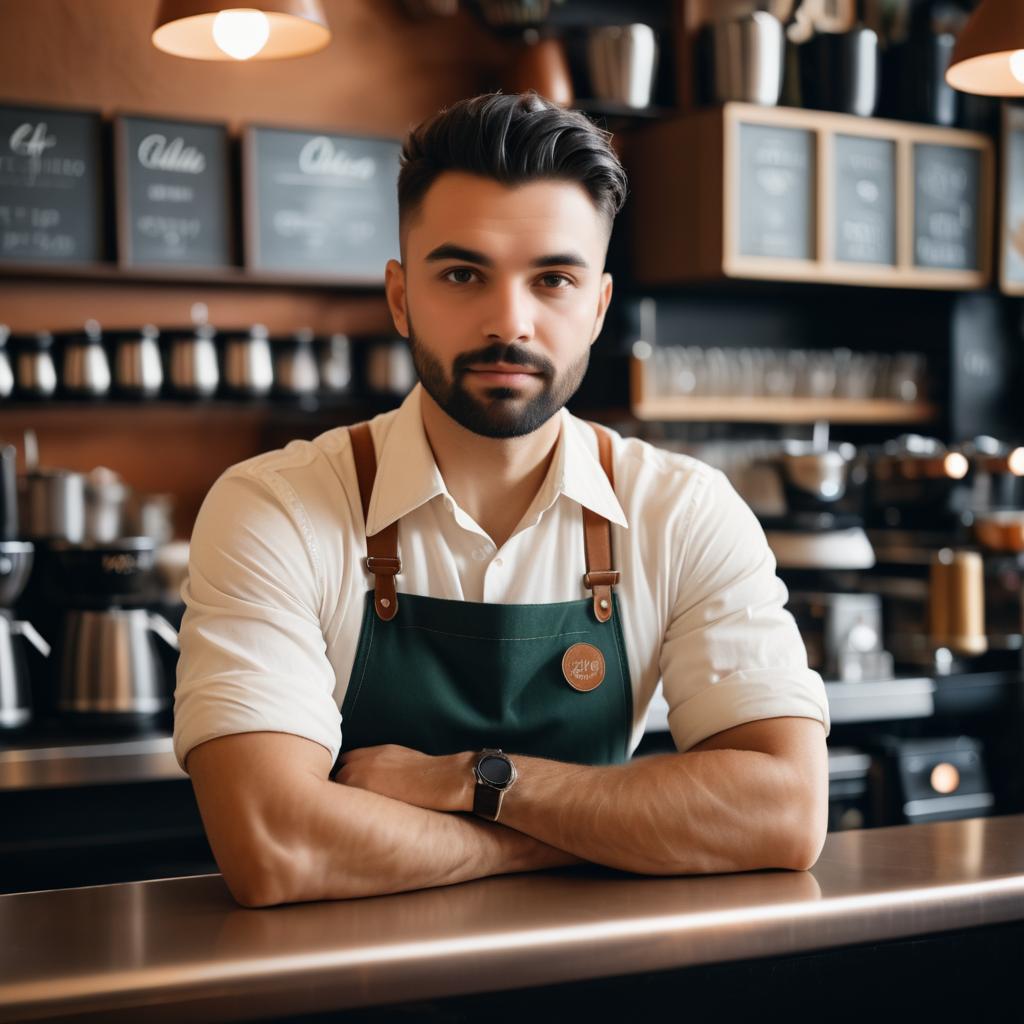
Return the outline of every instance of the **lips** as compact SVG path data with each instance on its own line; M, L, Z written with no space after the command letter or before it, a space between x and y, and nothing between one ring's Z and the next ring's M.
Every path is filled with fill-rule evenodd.
M479 366L472 366L468 368L471 372L484 373L507 374L518 374L539 375L538 371L536 371L522 365L498 363Z

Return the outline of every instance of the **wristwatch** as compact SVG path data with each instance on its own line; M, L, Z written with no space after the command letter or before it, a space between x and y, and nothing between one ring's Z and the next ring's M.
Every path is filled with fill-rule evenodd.
M495 822L498 818L504 794L516 780L517 774L515 766L511 759L498 748L484 748L473 767L476 780L473 810L475 814Z

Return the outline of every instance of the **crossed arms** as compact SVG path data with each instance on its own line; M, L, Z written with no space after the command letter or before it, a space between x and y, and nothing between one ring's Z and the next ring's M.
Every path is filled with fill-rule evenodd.
M191 750L187 764L211 846L234 898L244 906L259 907L289 902L369 896L456 883L480 877L591 862L626 871L655 875L700 874L775 868L806 870L818 859L827 831L828 774L825 731L819 720L775 716L721 731L684 752L642 757L616 766L585 766L523 756L511 751L520 777L504 797L499 823L488 822L471 815L473 751L438 757L391 745L351 751L332 780L330 752L315 742L285 733L242 733L208 741Z

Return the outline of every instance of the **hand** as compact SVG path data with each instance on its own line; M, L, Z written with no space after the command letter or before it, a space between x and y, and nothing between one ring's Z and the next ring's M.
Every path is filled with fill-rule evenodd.
M477 755L474 751L438 756L429 755L394 743L354 749L342 755L341 766L332 778L335 782L371 791L416 806L439 811L472 811L474 783L473 768Z

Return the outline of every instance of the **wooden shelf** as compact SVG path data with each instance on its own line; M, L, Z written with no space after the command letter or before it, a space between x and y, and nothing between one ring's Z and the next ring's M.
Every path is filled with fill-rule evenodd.
M649 398L633 405L633 413L638 419L704 422L809 423L820 421L851 424L909 424L926 423L935 419L938 410L929 403L879 399L783 398L737 396L733 397L697 397Z
M0 400L0 427L27 422L41 427L82 428L87 417L91 423L102 420L121 425L144 427L148 424L170 422L207 423L220 429L229 429L234 426L244 429L256 423L328 417L341 423L372 416L395 407L402 400L400 396L325 395L309 398L232 399L219 397L203 400L160 398L149 400L95 399L57 399L45 401Z
M146 267L121 267L113 263L88 264L10 263L0 261L0 277L9 277L131 283L235 286L246 287L284 286L291 289L341 289L356 293L362 292L383 293L383 281L358 280L277 273L273 274L250 271L240 267L199 268L193 267L154 266Z
M629 360L630 405L633 416L638 420L696 422L805 424L822 421L846 424L925 424L937 420L939 408L930 402L872 398L868 399L793 397L652 395L646 370L649 361L632 356Z

